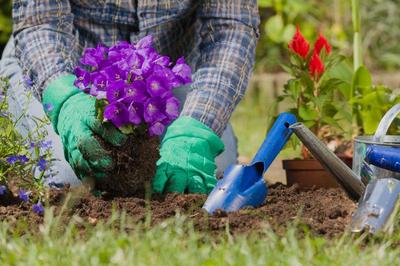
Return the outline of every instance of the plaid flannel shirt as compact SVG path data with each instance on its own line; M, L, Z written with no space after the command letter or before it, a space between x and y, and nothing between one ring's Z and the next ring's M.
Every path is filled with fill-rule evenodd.
M14 36L17 57L24 72L33 82L32 90L39 99L43 90L50 81L66 73L72 73L85 47L94 47L100 42L110 46L120 40L135 42L144 36L150 34L154 37L155 47L158 51L175 59L180 55L184 55L188 63L194 69L193 81L181 114L192 117L202 122L221 135L235 107L243 95L248 84L248 79L254 63L255 48L258 35L259 18L256 0L166 0L160 1L148 0L14 0L13 8Z

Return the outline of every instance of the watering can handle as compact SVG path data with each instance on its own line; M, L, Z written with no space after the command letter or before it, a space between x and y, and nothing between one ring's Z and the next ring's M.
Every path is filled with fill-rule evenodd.
M378 126L373 139L377 142L382 143L383 143L388 130L393 121L397 116L400 112L400 104L397 104L391 108L384 116L381 120Z
M252 161L252 163L263 162L264 166L264 172L266 171L272 162L276 157L282 149L290 137L293 132L294 131L288 127L297 122L295 115L288 113L281 113L277 118L271 129L269 131L265 139Z

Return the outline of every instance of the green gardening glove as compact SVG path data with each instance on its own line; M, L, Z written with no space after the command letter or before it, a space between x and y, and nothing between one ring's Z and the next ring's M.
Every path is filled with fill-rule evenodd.
M224 149L224 145L220 138L209 128L195 119L188 117L180 117L169 126L161 145L160 152L161 157L157 163L157 171L153 181L153 192L160 193L174 192L183 193L185 192L207 194L211 192L217 181L215 177L216 168L215 159Z
M84 178L90 176L101 178L105 176L104 172L113 168L112 159L108 153L94 136L95 134L114 146L121 146L126 140L126 136L111 124L104 124L96 118L95 98L81 91L73 85L75 78L73 75L65 75L51 82L45 90L43 94L43 106L52 106L49 112L49 108L45 108L55 130L60 136L64 146L65 157L72 167L79 178Z

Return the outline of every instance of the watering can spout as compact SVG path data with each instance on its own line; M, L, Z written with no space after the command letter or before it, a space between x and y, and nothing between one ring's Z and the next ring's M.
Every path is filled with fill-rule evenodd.
M365 185L361 182L357 175L341 160L322 143L310 130L301 123L296 123L290 126L290 127L302 142L309 150L313 155L324 167L326 169L331 172L338 182L353 199L357 199L361 196L365 189Z

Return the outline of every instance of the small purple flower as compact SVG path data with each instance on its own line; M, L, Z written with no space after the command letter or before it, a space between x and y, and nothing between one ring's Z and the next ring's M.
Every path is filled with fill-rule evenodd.
M150 126L148 130L149 136L158 136L162 135L165 129L165 125L161 122L156 122Z
M170 64L170 58L167 56L161 56L155 60L154 59L154 63L159 65L163 67L168 67Z
M81 90L84 91L87 89L91 82L90 73L78 66L79 67L75 67L74 72L77 78L76 78L74 82L74 86L75 86Z
M24 189L20 189L18 194L20 199L25 202L28 202L29 200L29 198L30 192L25 191Z
M125 88L124 88L126 85L124 81L120 80L109 84L106 91L106 96L109 103L113 103L113 102L117 101L125 96Z
M21 162L19 163L23 164L29 161L29 158L27 156L23 155L15 155L7 157L6 161L10 164L14 164L18 162Z
M37 164L37 167L38 165L40 171L42 171L42 172L46 170L47 165L47 161L43 158L40 158Z
M191 82L192 81L191 78L192 73L191 69L185 62L184 58L182 57L180 57L177 61L175 66L172 69L172 70L176 75L178 79L180 79L183 84L187 84Z
M34 212L40 215L44 213L44 208L40 201L37 202L37 203L32 206L32 208L33 212Z
M146 85L143 81L137 80L138 81L133 81L132 83L125 86L124 93L125 94L124 101L125 103L129 104L133 102L138 103L143 103L147 100L149 96L147 93L146 89Z
M107 106L106 107L104 111L104 117L108 120L110 121L118 128L127 123L129 115L128 116L128 111L124 104L123 104L119 102L116 102L112 103Z
M146 36L141 39L136 43L135 48L138 49L147 48L152 47L153 41L153 36L151 35L147 35L149 36Z
M179 115L179 106L180 104L178 99L174 97L171 97L166 100L165 109L165 113L167 114L168 118L172 120L177 118Z
M104 68L104 72L103 72L107 78L108 81L110 82L121 81L126 80L127 75L126 71L124 71L118 67L119 66L115 64Z
M95 48L85 48L83 56L80 60L80 62L84 65L95 67L98 67L102 62L105 58L107 51L108 53L108 48L100 44Z
M27 76L25 76L27 75L23 76L23 79L24 83L28 88L32 86L33 85L33 81Z
M128 118L129 122L135 125L140 125L143 119L143 105L139 103L136 103L132 102L128 108Z
M0 195L4 195L7 191L7 189L5 185L1 185L0 188Z
M54 108L53 104L49 103L45 103L47 104L44 104L44 108L46 112L51 112Z
M16 164L14 163L18 162L18 156L10 156L8 157L7 157L6 161L8 162L6 163L12 164Z
M162 113L161 109L162 109L160 102L160 101L155 98L153 98L149 100L145 106L144 113L144 118L146 122L152 124L158 121L161 121L167 117Z
M98 97L100 92L105 92L108 84L107 78L103 72L97 72L97 71L91 73L92 85L90 90L90 94L93 96Z
M155 97L159 96L163 96L163 95L171 90L170 85L167 79L164 77L155 73L154 73L148 77L146 81L147 90L151 96Z

